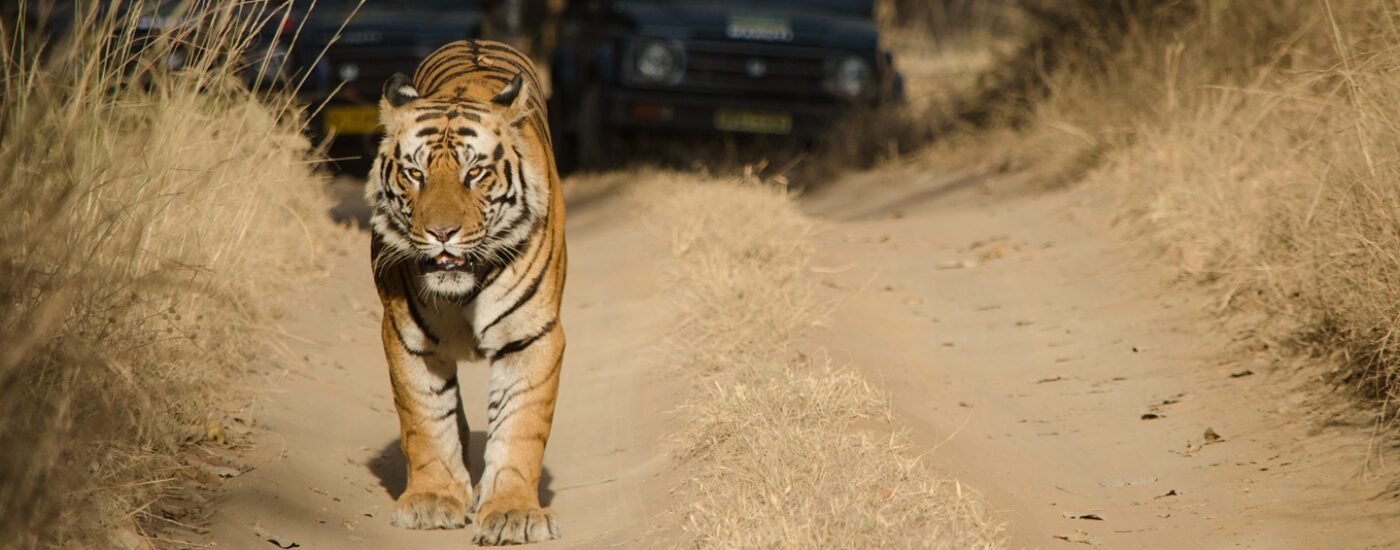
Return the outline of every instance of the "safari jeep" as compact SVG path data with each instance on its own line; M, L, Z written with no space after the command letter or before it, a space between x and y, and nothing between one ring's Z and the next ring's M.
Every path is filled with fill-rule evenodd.
M562 15L556 52L551 64L553 91L550 108L554 138L561 165L594 164L602 160L614 130L647 128L799 136L813 136L826 130L852 107L876 105L902 95L902 86L888 53L881 50L878 31L873 19L873 0L572 0Z

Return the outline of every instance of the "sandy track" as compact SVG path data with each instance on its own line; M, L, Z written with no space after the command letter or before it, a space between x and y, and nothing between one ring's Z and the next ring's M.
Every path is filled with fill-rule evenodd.
M1083 192L1019 193L1014 178L964 174L941 175L906 167L858 176L807 197L805 209L826 221L817 240L816 264L829 298L838 303L827 325L807 335L812 344L828 347L837 362L850 361L891 392L895 415L909 425L933 464L981 491L1008 522L1012 547L1079 548L1055 535L1112 548L1394 548L1400 541L1396 499L1382 495L1393 472L1367 465L1368 425L1319 426L1318 419L1301 413L1307 400L1285 368L1275 368L1231 346L1233 331L1207 312L1210 305L1188 285L1171 285L1172 270L1107 225L1103 209ZM1200 448L1209 427L1224 439ZM1066 518L1093 514L1103 520Z
M1297 375L1240 351L1232 330L1207 313L1206 298L1172 281L1172 272L1117 231L1106 230L1103 211L1082 192L1027 193L1014 177L955 174L905 167L850 176L804 199L803 207L820 221L814 272L835 308L828 321L805 335L806 346L855 365L890 393L895 416L936 468L981 491L1008 524L1013 548L1080 547L1055 536L1111 548L1388 548L1400 541L1387 525L1400 518L1395 500L1385 495L1389 470L1367 461L1368 427L1335 422L1325 428L1305 412L1318 397L1297 391ZM272 372L252 415L261 426L239 460L255 469L231 480L210 539L225 548L267 548L269 536L307 548L435 548L468 546L470 531L413 532L390 527L387 516L404 481L395 423L376 327L378 313L362 241L334 261L330 279L287 304L283 341L299 364ZM673 481L660 448L677 396L658 357L647 352L668 326L661 246L619 200L603 195L575 200L570 211L571 274L564 312L570 340L554 437L547 454L544 497L559 513L566 538L550 547L641 547ZM482 426L484 369L464 368L460 376L470 423ZM1224 439L1201 447L1207 427ZM471 448L481 456L479 432Z
M378 337L379 307L369 272L367 236L361 234L354 246L333 261L329 278L303 295L287 299L283 341L299 364L267 373L267 387L256 400L251 415L259 425L252 442L237 460L254 469L229 481L209 539L222 548L272 548L268 537L307 548L469 548L472 529L428 532L398 529L388 524L394 498L404 487L403 459L398 449L397 423ZM559 513L564 540L538 548L624 546L645 532L669 486L659 448L667 412L674 402L647 351L667 326L657 254L659 240L627 223L634 220L612 202L587 200L571 208L569 224L570 274L563 315L569 338L554 431L546 456L542 498ZM472 432L473 477L479 475L485 422L485 367L464 364L460 374L463 399Z

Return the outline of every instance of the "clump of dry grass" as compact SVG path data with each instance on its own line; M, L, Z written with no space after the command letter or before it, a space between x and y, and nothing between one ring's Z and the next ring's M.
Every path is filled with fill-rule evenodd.
M157 520L154 504L180 484L176 456L191 434L230 399L218 387L259 354L258 334L278 293L309 275L322 239L332 236L322 178L313 174L306 139L234 79L242 41L252 24L217 3L191 5L205 25L172 32L147 49L136 48L130 32L140 11L80 13L75 37L39 43L33 29L1 29L0 189L0 321L0 505L0 548L41 546L112 547L134 544L132 537ZM158 69L177 43L190 49L186 69L175 74Z
M812 224L789 204L783 191L755 183L742 185L708 184L698 178L666 178L654 188L669 195L657 207L668 222L672 252L685 263L676 270L677 287L684 314L680 331L698 355L686 354L697 367L725 368L734 363L784 352L800 327L814 317L811 292L803 279L808 250L805 241Z
M805 272L811 223L794 208L784 191L755 181L709 180L694 176L656 175L657 182L638 191L670 236L677 263L673 271L681 323L670 346L681 372L695 380L698 394L683 406L689 426L674 439L687 476L678 489L684 546L734 548L997 548L1002 544L999 525L990 519L978 498L955 482L937 479L910 454L906 437L861 430L853 423L884 425L889 421L885 397L854 373L809 358L791 345L796 332L819 317Z

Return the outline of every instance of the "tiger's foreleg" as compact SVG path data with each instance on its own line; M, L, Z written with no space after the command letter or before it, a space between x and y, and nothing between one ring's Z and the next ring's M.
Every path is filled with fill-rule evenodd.
M485 467L478 489L475 522L477 526L476 543L489 545L530 543L558 538L559 532L553 511L542 509L539 500L539 491L543 454L551 428L564 349L564 333L557 324L520 350L509 346L497 352L491 363Z
M394 399L400 422L401 444L407 467L407 487L396 503L391 523L400 527L415 529L459 528L465 526L468 506L472 499L472 490L463 447L467 429L461 407L455 363L434 358L429 351L411 348L404 341L403 330L397 327L390 308L386 308L383 330L383 340L389 366Z

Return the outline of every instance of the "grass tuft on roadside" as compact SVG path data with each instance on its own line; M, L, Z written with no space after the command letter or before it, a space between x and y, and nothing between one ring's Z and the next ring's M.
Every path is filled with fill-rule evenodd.
M912 455L905 435L888 431L887 398L852 371L834 367L793 347L794 336L821 316L807 274L807 242L813 227L780 188L759 182L658 173L655 183L633 191L640 203L652 206L651 218L671 240L679 322L667 353L681 374L692 380L697 394L680 407L688 425L673 440L685 475L677 490L683 546L734 548L999 548L1003 543L1000 524L992 520L976 495L954 481L938 479Z
M328 218L323 178L314 173L310 147L294 123L237 81L242 43L254 21L234 16L223 2L191 5L204 27L170 32L143 49L132 34L139 8L128 15L95 9L78 14L76 37L42 37L23 27L1 28L0 201L8 212L0 218L0 450L0 548L64 547L142 547L160 525L181 524L178 509L162 503L191 483L179 458L183 448L204 441L206 420L222 421L226 405L239 399L222 387L258 357L279 293L308 280L324 242L336 233ZM163 71L164 61L177 49L189 53L183 71Z

